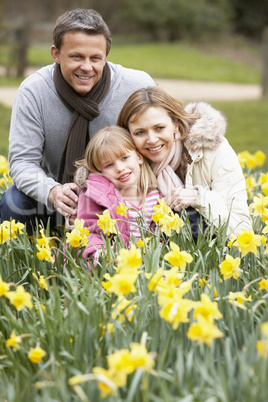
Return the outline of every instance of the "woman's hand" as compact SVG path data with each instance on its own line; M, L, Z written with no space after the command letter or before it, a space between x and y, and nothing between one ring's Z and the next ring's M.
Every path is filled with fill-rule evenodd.
M197 198L199 194L199 193L198 189L180 188L178 189L173 189L170 193L166 195L165 200L167 205L172 209L176 211L180 211L184 206L186 208L193 204L194 202Z

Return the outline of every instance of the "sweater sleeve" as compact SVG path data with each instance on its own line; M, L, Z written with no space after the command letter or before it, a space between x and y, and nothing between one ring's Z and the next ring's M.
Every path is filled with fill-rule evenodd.
M24 83L19 89L13 106L11 120L9 140L9 153L10 175L14 183L19 190L39 202L46 205L51 210L55 210L47 205L48 194L53 186L60 184L45 172L42 165L43 159L43 152L45 144L45 136L42 110L40 101L37 99L37 95L34 91L34 85L31 86Z
M199 196L192 206L200 212L207 220L212 219L214 226L219 227L219 222L224 223L229 219L228 230L228 234L233 233L235 234L242 229L251 229L251 219L249 213L245 183L245 179L236 154L229 144L226 142L220 145L216 150L211 165L211 184L210 189L198 184L194 187L199 189Z

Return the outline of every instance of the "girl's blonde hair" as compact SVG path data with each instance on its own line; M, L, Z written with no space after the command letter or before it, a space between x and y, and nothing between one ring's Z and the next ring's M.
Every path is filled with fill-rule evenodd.
M90 172L101 173L101 166L103 162L113 155L117 158L121 158L127 151L131 151L133 150L139 154L129 132L125 129L117 126L109 126L98 131L89 142L86 148L84 160L80 161L78 165L85 165ZM138 189L143 202L144 202L148 193L157 187L157 180L147 160L143 156L143 162L140 166L140 176L138 182Z
M151 107L160 107L166 110L172 121L177 124L181 135L180 140L184 140L188 134L191 126L199 116L189 114L185 111L182 103L158 87L146 87L137 90L128 98L120 112L117 123L119 126L129 130L129 121L132 120L132 122L136 121L141 115Z

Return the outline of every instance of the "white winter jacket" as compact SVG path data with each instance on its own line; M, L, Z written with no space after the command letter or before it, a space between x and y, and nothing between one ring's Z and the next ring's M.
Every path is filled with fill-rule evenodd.
M202 102L188 104L185 109L189 114L197 113L201 116L193 125L189 133L184 141L184 145L191 157L192 161L187 167L187 171L185 181L185 187L196 187L199 191L199 196L192 206L208 221L212 222L217 228L220 222L226 222L229 216L228 234L232 233L236 234L242 229L250 229L252 226L247 201L247 196L244 176L236 154L224 136L226 131L227 122L225 116L218 111L212 108L209 104Z

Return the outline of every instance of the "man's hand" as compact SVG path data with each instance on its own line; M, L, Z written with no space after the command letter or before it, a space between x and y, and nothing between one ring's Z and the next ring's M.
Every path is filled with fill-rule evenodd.
M51 189L49 194L48 199L54 206L55 209L61 214L66 217L76 216L77 210L77 204L78 200L77 191L78 186L74 183L67 183L63 185L57 185Z
M183 207L188 207L194 203L194 202L197 198L200 192L196 189L180 188L181 189L176 189L172 190L169 194L166 195L165 200L167 205L172 209L176 211L180 211Z

